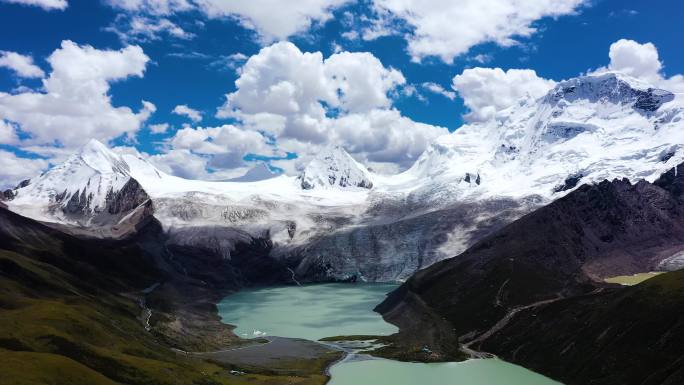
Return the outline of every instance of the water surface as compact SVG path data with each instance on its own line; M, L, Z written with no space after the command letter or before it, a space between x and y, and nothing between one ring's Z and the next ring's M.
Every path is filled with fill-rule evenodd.
M471 360L457 363L409 363L379 359L343 362L332 367L331 372L332 379L327 385L472 385L560 385L560 384L522 367L494 359Z
M235 332L241 336L250 338L263 335L318 340L324 337L347 335L388 335L397 331L396 327L385 322L380 315L372 311L397 285L391 284L317 284L317 285L274 287L245 290L226 297L218 306L223 322L237 325ZM328 385L558 385L558 383L524 368L498 360L470 360L465 362L433 364L399 362L357 355L331 367L332 380Z
M386 294L396 288L396 284L353 284L332 283L300 286L273 287L243 290L224 299L218 306L223 322L237 326L235 333L248 338L265 335L300 338L318 340L324 337L344 335L388 335L396 332L398 328L385 322L379 314L373 311L374 307L385 299Z

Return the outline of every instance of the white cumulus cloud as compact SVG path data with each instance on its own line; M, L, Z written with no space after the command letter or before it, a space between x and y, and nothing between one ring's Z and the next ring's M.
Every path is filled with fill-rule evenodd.
M465 70L460 74L455 76L452 81L452 88L457 91L470 111L465 117L467 121L482 121L494 118L497 112L512 105L520 99L528 95L533 98L538 98L544 95L555 85L554 81L539 77L533 69L510 69L505 71L500 68L485 68L477 67Z
M169 15L173 13L192 10L194 6L190 1L186 0L105 0L106 3L113 7L129 11L143 12L158 15Z
M161 134L167 132L170 126L168 123L160 123L158 124L151 124L149 127L151 132L155 134Z
M172 111L174 114L187 117L194 122L198 122L202 120L202 116L201 112L190 107L186 105L177 105Z
M422 88L436 94L441 95L451 100L455 100L457 95L455 92L447 90L441 85L433 82L426 82L421 84Z
M143 107L136 113L128 107L116 107L112 105L109 92L111 82L122 80L132 76L142 77L149 59L139 46L129 46L120 50L100 50L88 45L82 46L67 40L47 58L52 70L47 78L43 80L43 92L28 91L15 94L0 93L0 119L16 123L30 138L23 141L26 145L57 144L70 148L82 144L91 138L107 141L125 134L132 136L138 131L142 124L156 109L152 103L142 101Z
M130 12L134 12L159 17L189 11L198 11L210 18L228 18L237 20L241 25L258 33L262 41L269 42L285 39L293 35L306 31L316 23L323 23L331 18L333 10L352 0L301 0L284 3L280 0L139 0L106 0L109 5L115 8Z
M613 71L618 71L642 80L653 85L675 92L684 92L684 76L678 74L668 78L663 73L664 66L659 57L658 51L655 45L649 42L643 44L632 40L625 39L621 39L611 44L609 51L610 62L608 66L600 68L594 72Z
M189 179L207 179L208 173L206 169L207 165L207 159L186 149L172 149L161 154L152 155L148 157L149 161L161 170L170 174Z
M265 41L280 40L304 31L311 27L313 23L326 21L332 17L332 10L350 1L348 0L316 0L294 1L284 3L280 0L236 0L232 1L216 0L196 0L200 9L210 17L233 17L239 20L243 26L257 31Z
M249 152L254 153L267 155L271 152L271 148L267 144L267 139L259 132L248 130L232 125L225 125L216 127L200 127L196 128L186 127L178 131L170 141L171 145L176 149L187 149L197 153L208 155L229 154L236 154L240 159Z
M0 189L10 188L16 186L20 181L34 177L42 172L49 166L49 162L43 159L35 159L19 157L11 151L0 150Z
M557 17L574 13L589 0L462 0L458 1L440 0L373 0L373 6L381 22L374 21L372 28L378 29L378 25L383 26L381 36L387 34L387 26L392 24L386 20L398 20L410 26L410 31L404 34L408 42L408 50L415 62L429 56L437 56L447 63L452 62L454 58L467 53L471 47L484 43L492 42L502 46L509 46L517 43L516 39L532 36L537 30L534 23L546 17Z
M45 76L45 74L41 68L35 65L32 57L9 51L0 51L0 67L7 68L15 72L19 76L25 78L41 78Z
M147 156L150 161L164 171L179 176L192 179L223 180L240 176L248 170L249 165L243 158L248 154L255 154L265 156L271 156L278 155L268 139L259 132L232 125L224 125L215 127L199 127L195 128L187 126L179 130L164 142L163 152L157 155Z
M638 78L649 79L653 80L659 78L662 67L656 47L651 43L641 44L633 40L621 39L611 44L609 51L610 63L608 68L615 71L619 71Z
M376 162L394 163L404 169L424 150L430 140L447 132L445 128L416 123L400 114L393 106L392 96L406 83L401 72L385 66L371 53L341 52L324 59L322 52L302 52L293 43L281 42L264 48L257 54L249 58L243 66L239 77L235 82L237 90L227 96L227 101L218 111L217 116L237 118L246 128L267 133L276 139L278 148L283 151L295 152L304 160L308 154L315 153L322 146L332 143L342 145L358 158Z
M194 38L194 34L186 31L180 26L167 18L161 17L158 18L139 15L132 16L118 15L113 24L104 29L116 34L122 42L148 42L162 39L165 34L172 37L183 40L188 40Z
M0 120L0 144L4 144L11 145L17 144L19 141L15 126L10 123L2 120Z

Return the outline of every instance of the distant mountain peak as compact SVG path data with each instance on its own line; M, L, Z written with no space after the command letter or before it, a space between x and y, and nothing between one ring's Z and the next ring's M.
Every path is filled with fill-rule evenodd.
M327 188L333 187L342 188L360 188L371 189L373 186L369 172L366 167L354 160L345 149L338 145L331 145L326 147L313 158L298 177L301 182L302 189Z
M666 90L659 89L647 83L620 72L607 72L603 73L587 75L574 78L559 83L545 96L545 101L549 104L555 105L562 101L571 102L581 99L594 103L601 102L609 102L615 104L633 104L634 109L646 112L654 112L662 105L674 99L674 94Z
M243 175L239 177L228 180L234 182L253 182L270 179L277 176L278 174L272 171L266 163L261 162L257 164L251 168Z
M554 199L571 191L581 184L626 177L632 180L644 179L652 181L665 171L684 159L684 137L682 129L684 120L684 106L672 93L618 72L609 72L583 76L560 82L542 98L535 100L527 98L500 112L494 120L466 124L450 134L435 140L408 171L412 179L419 179L429 186L440 183L459 186L447 189L449 196L470 197L480 200L484 196L539 196L549 199ZM472 183L466 185L461 181L473 181L473 175L481 175L480 184ZM439 190L427 186L426 193ZM436 195L436 202L444 199L443 195Z
M11 194L11 204L14 210L30 214L42 220L74 222L84 225L93 222L114 222L147 200L147 195L137 181L131 177L131 167L122 156L112 151L104 143L91 139L63 163L54 167L27 183L20 184Z

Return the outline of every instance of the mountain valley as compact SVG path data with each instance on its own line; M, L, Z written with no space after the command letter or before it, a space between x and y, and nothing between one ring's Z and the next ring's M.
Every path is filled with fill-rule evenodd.
M403 282L376 310L400 330L391 336L366 336L384 344L371 354L403 361L438 362L497 356L568 384L674 384L683 381L681 344L684 332L680 308L684 300L684 256L684 108L678 96L615 71L562 81L541 98L525 97L489 121L469 124L433 142L408 170L391 176L372 172L339 146L328 146L296 175L271 176L265 165L241 178L225 181L189 180L162 172L148 157L129 148L110 148L94 139L63 163L2 193L0 212L0 320L0 353L15 377L41 383L21 368L26 359L44 368L70 368L62 383L144 384L180 382L201 385L232 383L280 384L293 379L302 384L326 384L329 366L346 354L333 347L305 340L284 339L272 344L254 331L254 339L241 339L219 316L217 303L244 288L322 283ZM229 350L254 348L305 351L296 360L265 364L240 361ZM665 273L630 288L606 282L605 278L657 271Z

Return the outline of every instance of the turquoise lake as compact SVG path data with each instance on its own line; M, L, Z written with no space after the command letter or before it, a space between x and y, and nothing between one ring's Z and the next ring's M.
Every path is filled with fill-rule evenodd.
M318 340L324 337L344 335L388 335L397 331L396 327L385 322L380 315L373 310L397 284L350 284L332 283L300 286L270 287L244 290L225 298L218 306L223 322L236 325L235 333L246 338L273 336ZM495 359L476 360L454 363L426 364L422 363L407 363L382 359L359 359L358 355L354 360L345 360L333 366L330 371L332 378L328 385L558 385L559 383L519 366Z

